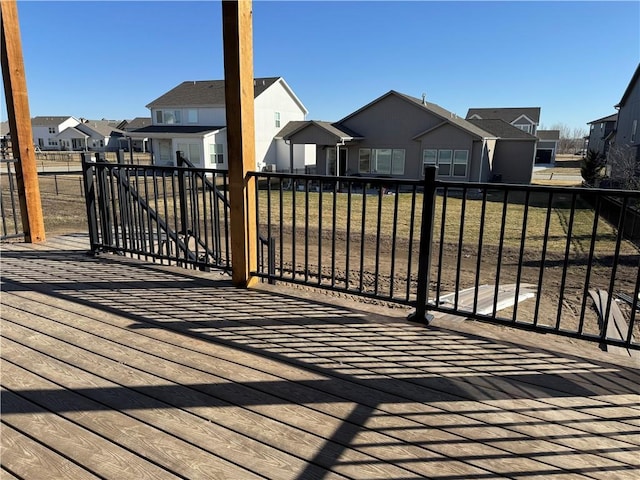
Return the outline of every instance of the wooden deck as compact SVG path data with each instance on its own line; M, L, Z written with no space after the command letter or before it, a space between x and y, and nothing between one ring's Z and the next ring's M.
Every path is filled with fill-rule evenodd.
M88 240L80 234L53 238L43 245L1 244L2 297L1 320L1 478L42 479L263 479L468 480L501 479L640 479L640 367L636 360L599 351L596 345L469 322L442 323L428 328L406 322L403 309L383 309L272 285L249 291L232 288L227 277L154 265L110 255L87 257Z

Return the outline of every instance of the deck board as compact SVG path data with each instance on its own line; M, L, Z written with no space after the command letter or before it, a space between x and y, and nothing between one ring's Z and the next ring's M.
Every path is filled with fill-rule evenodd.
M447 327L425 328L406 321L403 313L275 286L238 291L220 274L188 271L110 255L90 256L85 235L54 237L44 244L4 243L2 247L2 432L2 478L41 478L45 470L51 478L208 478L327 479L462 480L510 478L535 479L636 479L640 464L640 373L637 361L599 351L594 344L461 321Z

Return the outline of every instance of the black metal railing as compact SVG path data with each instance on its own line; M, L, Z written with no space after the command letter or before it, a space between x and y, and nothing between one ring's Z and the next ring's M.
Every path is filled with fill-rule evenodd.
M2 224L2 229L0 239L1 240L17 237L23 235L20 214L18 192L15 171L16 159L2 159L0 162L0 179L1 183L0 194L0 208Z
M441 182L435 179L435 171L427 172L424 181L410 181L387 178L337 177L256 172L256 203L259 235L272 246L268 269L261 263L255 274L270 281L298 283L417 307L412 319L422 321L435 312L591 340L632 349L640 349L640 332L637 317L640 282L640 252L637 240L629 235L630 207L640 201L640 192L566 187ZM619 205L615 219L609 211L605 218L603 206L614 201ZM263 249L257 258L265 258Z
M213 268L230 270L229 205L227 195L227 171L194 168L180 155L178 167L146 166L106 162L102 154L85 154L83 158L83 173L90 242L92 252L109 251L163 263L207 270Z

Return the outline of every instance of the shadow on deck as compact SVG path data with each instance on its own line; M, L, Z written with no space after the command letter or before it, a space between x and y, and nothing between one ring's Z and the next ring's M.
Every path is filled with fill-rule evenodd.
M426 328L404 321L406 312L280 287L264 286L254 290L238 290L224 277L151 264L109 255L94 258L83 254L88 242L81 235L53 238L46 245L2 244L2 472L24 478L126 478L410 479L576 478L635 479L640 465L640 375L637 362L607 354L587 343L469 322Z

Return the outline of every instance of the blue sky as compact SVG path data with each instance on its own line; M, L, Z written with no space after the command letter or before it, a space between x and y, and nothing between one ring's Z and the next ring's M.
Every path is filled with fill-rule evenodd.
M309 110L308 119L336 121L392 89L420 98L425 92L428 100L462 116L471 107L541 106L543 127L550 128L557 123L586 130L586 123L613 113L640 60L640 2L569 2L353 1L257 1L253 1L254 75L258 77L282 76ZM220 1L95 1L17 1L31 115L69 115L94 119L129 119L150 114L144 106L183 81L220 79L224 76ZM3 94L0 119L8 118Z

